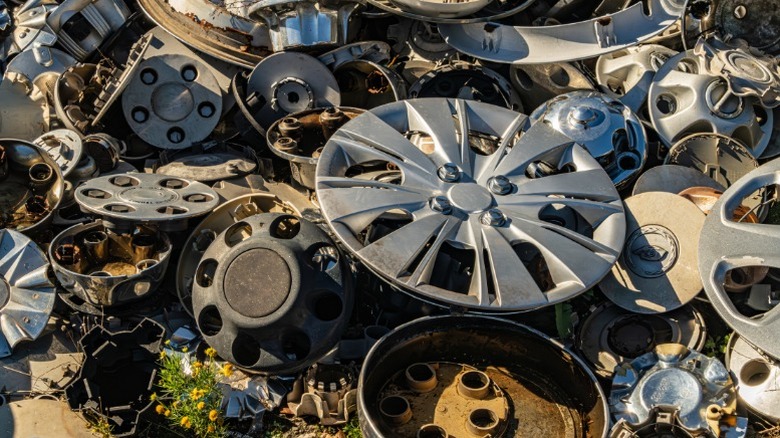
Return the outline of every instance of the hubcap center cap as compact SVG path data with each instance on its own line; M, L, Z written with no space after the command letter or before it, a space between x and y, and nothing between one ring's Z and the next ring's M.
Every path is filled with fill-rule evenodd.
M462 184L454 184L447 194L453 206L470 213L475 213L482 212L488 209L493 205L494 199L490 192L485 188L475 183L466 183Z
M267 249L259 248L249 250L242 253L235 258L227 269L224 280L224 292L226 300L233 309L244 316L255 318L263 317L271 314L280 308L287 299L291 288L291 274L287 263L277 252Z
M195 104L191 91L184 85L177 83L168 83L160 86L154 90L152 97L152 105L155 114L167 122L176 122L184 119L194 110Z
M177 195L171 191L160 188L140 187L131 187L121 192L120 194L123 199L133 202L143 204L157 204L169 202L176 199Z
M6 280L0 275L0 309L4 308L10 299L10 287Z
M596 112L592 109L587 107L579 106L573 109L570 114L570 117L573 122L578 124L587 125L596 120L597 118Z
M662 276L674 266L678 258L680 245L675 235L666 227L659 225L645 225L631 233L625 246L624 257L629 268L636 274L644 278L654 278Z
M695 377L686 371L673 368L658 371L648 376L643 383L641 390L642 399L646 402L648 406L659 405L665 405L678 406L680 409L680 416L685 416L697 409L702 397L701 386Z

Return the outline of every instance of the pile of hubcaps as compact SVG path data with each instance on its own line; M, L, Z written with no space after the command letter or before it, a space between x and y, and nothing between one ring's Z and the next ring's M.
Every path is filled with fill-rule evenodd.
M50 436L49 423L39 421L40 396L62 400L105 434L124 436L163 433L146 424L154 411L159 426L178 436L252 436L280 434L314 436L322 425L369 437L726 437L771 436L780 429L780 202L780 3L776 0L137 0L0 0L0 418L14 418L11 437Z

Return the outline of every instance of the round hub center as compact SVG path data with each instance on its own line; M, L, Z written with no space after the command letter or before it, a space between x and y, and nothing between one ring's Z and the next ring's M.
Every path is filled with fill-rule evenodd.
M462 184L454 184L449 191L448 196L453 206L470 213L476 213L484 211L490 208L493 204L494 199L490 192L485 188L475 183L466 183Z
M590 108L582 106L577 107L573 108L569 116L572 121L579 124L587 124L597 119L596 114L594 110Z
M299 112L311 107L313 103L313 94L311 89L304 81L290 79L281 82L274 91L276 102L281 109L288 113Z
M675 235L668 229L660 225L645 225L631 233L625 247L624 258L629 268L637 275L644 278L654 278L662 276L675 265L679 254L679 243Z
M284 259L275 252L267 249L252 249L242 253L232 261L226 272L224 282L224 290L225 298L233 309L244 316L255 318L267 316L279 309L286 300L290 292L291 284L291 274L288 266Z
M10 298L10 287L6 280L0 275L0 309L4 308L8 302Z
M646 406L664 405L680 407L680 417L684 417L699 408L702 396L701 386L696 378L689 372L674 368L658 370L644 379L640 392L641 398Z
M635 358L651 350L654 345L654 337L653 327L648 325L640 318L627 318L624 320L620 321L610 328L608 335L608 343L613 350L622 356L629 358Z
M166 83L156 88L152 96L152 104L154 113L165 121L172 122L176 122L184 119L195 109L195 103L191 91L185 86L179 83Z
M143 204L157 204L166 203L175 199L179 196L172 191L161 188L147 187L132 187L120 192L120 197L131 202Z

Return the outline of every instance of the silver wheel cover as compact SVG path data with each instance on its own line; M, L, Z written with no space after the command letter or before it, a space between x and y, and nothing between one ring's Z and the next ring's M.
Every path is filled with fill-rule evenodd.
M326 145L318 163L316 188L323 214L340 240L369 268L398 287L429 301L493 312L523 311L570 299L597 283L614 265L624 241L625 221L622 203L609 177L587 151L543 123L527 129L527 116L497 106L456 99L430 98L386 104L355 118L335 133ZM451 269L470 270L470 279L464 287L452 289L430 279L443 269L436 264L452 251L472 251L472 265L450 264L445 271L447 278ZM371 223L388 212L404 210L413 221L368 244L359 236ZM550 276L544 292L517 254L534 247L546 264ZM370 172L354 178L345 175L356 165L379 161L397 172L396 182L369 176L388 172ZM543 159L550 167L572 171L533 179L525 174ZM491 154L476 153L469 143L477 136L492 139L496 150ZM456 166L460 175L459 182L446 182L439 175L448 166ZM567 226L568 222L587 223L593 230L583 234ZM410 139L421 133L428 136L418 148ZM579 220L553 217L562 211ZM467 129L472 135L459 135Z
M733 220L733 213L742 203L745 198L760 189L780 182L780 160L775 160L749 173L726 190L705 220L699 244L699 269L705 292L712 305L723 320L743 338L767 354L780 359L780 339L777 335L780 330L780 305L756 318L747 317L738 310L723 286L727 272L735 268L755 266L774 268L780 268L780 229L777 225L737 222Z

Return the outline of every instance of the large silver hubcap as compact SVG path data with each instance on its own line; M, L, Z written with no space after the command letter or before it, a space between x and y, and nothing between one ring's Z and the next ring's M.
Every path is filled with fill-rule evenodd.
M522 311L566 300L588 289L607 273L618 256L624 240L625 220L621 201L608 175L585 150L543 123L527 128L527 117L507 109L471 101L451 99L421 99L384 105L352 120L331 137L320 158L317 171L317 192L322 210L338 237L372 270L403 290L434 302L488 311ZM388 178L388 171L396 173L394 178Z

